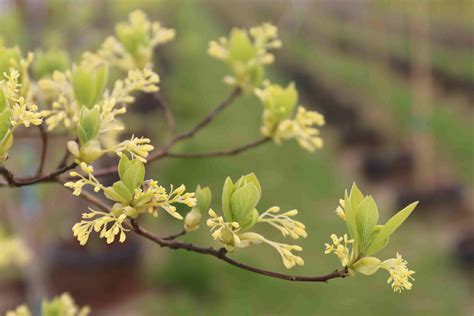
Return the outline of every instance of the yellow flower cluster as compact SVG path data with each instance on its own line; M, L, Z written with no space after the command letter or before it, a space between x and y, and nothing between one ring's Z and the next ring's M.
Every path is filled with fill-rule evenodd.
M320 135L319 129L313 126L323 126L325 123L324 117L320 114L316 112L307 110L303 107L299 105L295 118L283 120L278 126L272 135L266 135L272 137L278 144L285 140L295 139L301 147L311 152L321 148L323 145L323 141ZM265 134L267 130L263 129L263 133Z
M349 239L346 233L343 237L339 237L333 233L331 236L332 244L325 243L326 250L325 248L325 254L334 253L339 259L344 267L349 265L351 261L351 253L349 248L349 244L355 243L353 239Z
M4 79L0 80L0 163L2 163L8 158L8 151L13 143L13 134L16 129L22 125L28 127L31 125L38 125L42 124L43 118L42 113L38 111L38 108L32 101L21 94L22 85L19 71L14 68L10 68L9 71L3 74Z
M259 216L258 222L267 223L281 232L284 237L290 236L291 238L296 239L300 237L306 238L307 234L305 230L305 225L298 221L292 219L291 217L296 216L298 213L297 209L291 210L281 214L277 214L280 210L280 208L276 206L270 208Z
M412 287L412 283L409 281L415 279L411 276L416 272L407 268L407 261L403 259L401 255L397 252L396 258L388 259L381 263L381 268L385 269L389 272L390 276L387 281L387 283L392 283L392 287L394 291L399 292L405 289L409 291Z
M212 217L207 220L207 225L210 229L213 239L222 242L227 251L234 251L235 247L242 248L246 248L253 244L257 244L264 243L274 248L278 253L281 256L284 266L289 269L297 265L304 265L304 260L300 257L292 253L292 251L303 251L300 246L275 242L267 239L260 234L252 232L243 232L238 222L226 222L222 216L218 216L211 208L208 213Z
M119 217L112 213L99 212L89 208L90 212L82 214L82 221L76 224L72 227L73 235L77 238L81 245L85 245L87 243L91 231L100 232L100 238L105 238L108 244L112 243L115 239L116 235L120 235L119 240L122 244L125 241L126 237L125 231L128 231L121 225L128 215L122 213Z
M195 193L184 191L186 186L182 185L175 189L171 188L169 192L155 180L144 180L144 164L138 159L130 159L123 153L119 165L119 171L120 181L115 182L111 187L104 187L93 174L93 167L81 162L80 166L85 176L73 171L69 174L73 177L79 177L79 180L67 182L65 186L72 189L74 195L80 195L84 186L89 185L93 187L95 192L103 191L106 197L115 202L110 212L100 212L92 210L82 215L83 220L73 226L73 233L82 245L87 243L90 233L100 231L100 238L106 238L108 244L113 242L116 236L120 234L119 242L123 242L126 238L125 232L128 231L121 225L126 218L134 218L144 213L149 213L156 217L160 208L175 218L180 220L184 219L177 211L175 204L183 204L189 207L194 207L196 203Z
M160 208L166 211L170 215L177 219L181 220L184 218L176 211L176 207L172 204L177 203L183 204L189 207L193 207L196 203L195 194L192 192L185 192L185 186L182 185L175 189L171 187L169 195L165 188L159 185L157 181L149 180L144 183L144 189L136 190L136 201L139 206L146 209L146 211L156 217L158 216L158 209Z

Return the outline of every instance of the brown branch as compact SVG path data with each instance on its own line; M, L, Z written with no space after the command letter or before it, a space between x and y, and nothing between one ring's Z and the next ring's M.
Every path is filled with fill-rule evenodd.
M0 166L0 175L5 179L7 183L0 184L0 186L6 186L6 185L14 187L20 187L39 183L44 182L51 182L56 180L58 176L70 170L75 168L77 166L76 162L68 165L61 168L55 170L46 175L42 176L36 176L34 177L17 179L12 172L3 166Z
M193 244L175 241L176 240L168 240L161 238L139 226L135 221L131 221L131 227L134 232L143 237L163 247L167 247L175 250L180 249L207 255L213 256L230 264L239 268L258 274L270 277L289 281L312 282L326 282L329 280L337 278L345 278L348 274L348 269L336 270L328 274L317 276L303 276L289 275L270 271L254 267L237 261L227 256L226 248L215 249L211 247L206 248L197 246Z
M42 147L41 148L40 160L38 168L36 174L36 176L40 176L42 175L45 163L48 145L48 135L45 129L44 125L40 124L42 125L38 125L38 129L39 128Z
M187 132L175 136L164 146L156 150L147 158L147 162L158 160L168 155L171 147L178 142L192 137L200 130L207 125L223 110L230 105L241 93L240 88L235 88L225 100L224 100L200 122ZM0 167L0 173L8 183L0 183L0 187L7 185L17 187L29 185L44 182L54 181L60 175L76 167L76 162L66 166L65 163L69 155L66 153L58 168L49 174L44 176L38 176L27 178L16 179L13 173L4 167ZM117 173L117 166L112 166L98 170L94 173L94 176L99 177ZM235 151L237 153L247 149L237 148L229 152ZM214 155L218 156L223 155L227 155L220 152L210 154ZM250 146L254 148L254 145L250 144L242 147Z
M340 270L336 270L325 275L313 276L303 276L289 275L270 271L254 267L237 261L227 256L227 252L225 248L215 249L211 247L201 247L190 243L180 242L175 240L176 238L185 234L184 230L174 235L162 238L139 226L135 219L131 219L129 223L123 222L124 226L139 235L161 246L176 250L181 249L202 254L213 256L234 266L254 273L270 277L289 281L310 282L326 282L329 280L337 278L344 278L349 275L347 268ZM80 197L99 207L106 212L111 212L111 207L91 193L83 190ZM63 184L64 182L58 179L57 182Z
M236 155L247 150L257 147L269 141L271 139L268 137L264 137L262 138L247 144L231 149L222 151L208 152L186 153L177 153L169 152L165 155L168 157L175 158L206 158L210 157L231 156Z

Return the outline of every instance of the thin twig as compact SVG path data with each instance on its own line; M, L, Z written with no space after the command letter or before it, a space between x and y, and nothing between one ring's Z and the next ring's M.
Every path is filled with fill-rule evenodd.
M131 221L131 227L134 232L147 239L154 242L162 247L166 247L177 250L177 249L181 249L202 254L213 256L230 264L239 268L258 274L270 277L289 281L312 282L326 282L329 280L337 278L345 278L348 274L347 269L337 270L327 274L318 276L303 276L289 275L270 271L254 267L237 261L227 256L227 252L225 248L215 249L211 247L200 247L193 244L175 241L176 240L168 240L161 238L139 226L135 221Z
M166 237L161 238L164 240L169 240L167 241L174 240L177 238L186 234L186 232L183 228L183 230L175 234L170 235Z
M43 124L37 126L38 127L40 132L41 144L41 149L40 160L36 174L36 176L40 176L42 175L45 163L48 145L48 135L45 128Z
M233 102L241 93L240 88L235 88L226 99L219 103L217 107L212 111L201 121L190 130L187 132L179 134L174 137L166 144L162 147L157 149L148 156L147 162L155 161L167 156L169 152L170 148L178 142L189 138L193 136L201 129L209 124L220 112L233 103ZM117 172L117 166L111 166L113 167L103 168L95 171L94 174L95 177L100 177L109 175Z
M269 141L271 139L268 137L264 137L262 138L247 144L232 149L221 151L209 152L187 153L178 153L168 152L166 156L172 158L206 158L210 157L231 156L236 155L247 150L257 147Z
M163 96L163 95L158 92L154 94L154 96L157 100L165 115L166 120L172 136L176 135L176 124L174 116L168 103L164 97Z
M58 165L57 169L61 168L67 165L67 161L70 155L70 152L67 146L61 160L60 159L60 163ZM77 138L73 141L77 142L78 140L78 138Z

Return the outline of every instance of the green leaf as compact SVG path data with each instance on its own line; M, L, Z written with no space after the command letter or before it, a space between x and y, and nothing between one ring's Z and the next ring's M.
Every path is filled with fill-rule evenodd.
M11 112L9 108L5 108L1 113L0 111L0 141L2 141L9 130L10 128L10 118Z
M346 189L344 197L344 206L346 217L346 224L348 228L349 232L351 236L356 242L357 244L359 241L359 236L358 236L356 220L355 215L355 210L352 208L350 200Z
M232 212L235 220L241 224L247 221L249 216L252 216L251 211L252 213L258 203L259 199L259 192L257 187L253 183L249 183L240 188L234 191L231 198Z
M391 234L393 234L408 217L416 207L418 203L418 201L410 204L400 211L387 221L387 222L380 230L377 236L367 250L367 253L374 253L384 248Z
M359 250L363 250L366 246L370 236L373 231L376 224L378 220L378 211L377 206L375 202L371 196L368 196L361 202L357 208L356 215L356 220L357 230L359 237L360 242L358 246L359 246Z
M5 95L4 91L2 87L0 87L0 113L4 111L5 109L9 107L9 103Z
M98 66L95 72L95 80L94 85L95 83L94 91L95 91L94 95L92 99L92 105L95 105L102 96L104 92L105 88L107 84L109 69L107 64L103 64L103 65Z
M230 36L230 50L231 58L236 61L240 61L244 62L248 61L256 56L258 51L257 47L254 46L245 30L237 29L233 29Z
M126 170L130 167L130 160L126 154L122 154L118 166L118 171L120 179L122 179Z
M132 200L133 194L133 193L125 183L121 181L117 181L112 186L115 192L119 194L122 198L122 201L118 201L120 202L125 205L126 205ZM125 201L125 203L122 202Z
M378 258L374 257L364 257L356 262L352 267L354 270L365 275L371 275L375 273L380 268L381 262Z
M143 182L145 174L145 169L144 164L140 162L137 160L133 160L128 168L125 172L122 180L132 193L133 193L136 188Z
M118 202L124 205L127 205L129 201L114 189L113 186L112 187L108 187L104 189L104 193L107 198L113 201Z
M83 105L89 108L93 106L92 102L91 102L95 94L95 81L92 73L90 69L87 69L83 67L76 67L73 72L72 77L72 81L75 99L78 101L81 106Z
M349 197L352 205L353 209L357 209L357 206L364 200L364 196L360 190L357 186L355 182L354 182L351 189Z
M101 125L100 114L100 110L98 106L96 106L91 110L86 108L82 108L80 115L78 130L78 136L81 144L85 144L91 140L96 139L100 130Z
M234 185L231 178L227 177L225 181L223 186L222 197L222 208L226 221L232 222L234 220L232 212L231 199L232 193L234 189Z
M250 173L244 177L246 183L253 183L256 187L258 189L259 195L259 199L261 198L262 188L261 190L261 185L258 179L254 173Z

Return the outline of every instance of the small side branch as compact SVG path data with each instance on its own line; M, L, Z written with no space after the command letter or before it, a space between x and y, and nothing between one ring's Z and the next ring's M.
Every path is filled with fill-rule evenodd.
M159 93L155 93L154 96L157 100L164 113L167 123L168 126L173 137L176 133L176 124L174 116L168 103L163 96Z
M41 176L43 172L44 167L47 153L48 143L48 135L44 126L42 124L38 126L40 132L41 146L40 162L36 173L36 176Z
M240 153L259 146L268 142L270 139L268 136L263 138L259 139L250 143L232 149L221 151L210 152L190 153L178 153L168 152L166 156L173 158L207 158L212 157L231 156L236 155Z
M162 147L152 152L147 158L147 162L150 162L158 160L164 157L168 156L170 149L178 142L192 137L200 130L209 124L219 113L232 104L235 99L241 94L241 88L235 88L226 99L219 103L217 107L207 115L207 116L191 129L187 132L174 136L169 142ZM95 177L100 177L109 175L117 172L117 166L111 166L113 167L104 168L96 171L94 174Z

